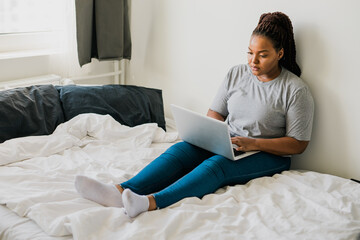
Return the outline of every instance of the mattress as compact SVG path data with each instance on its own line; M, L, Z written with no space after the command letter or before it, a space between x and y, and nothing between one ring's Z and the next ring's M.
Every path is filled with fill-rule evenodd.
M146 165L179 140L176 132L166 132L155 124L145 124L134 127L128 127L120 124L108 115L82 114L60 125L53 134L45 136L36 136L13 139L0 144L0 238L4 239L358 239L360 232L360 184L344 178L316 172L293 170L272 176L255 179L244 185L228 186L221 189L200 199L195 197L185 199L164 209L144 213L133 219L128 217L122 208L105 207L81 197L74 188L74 179L77 174L85 175L107 183L119 183L132 177Z

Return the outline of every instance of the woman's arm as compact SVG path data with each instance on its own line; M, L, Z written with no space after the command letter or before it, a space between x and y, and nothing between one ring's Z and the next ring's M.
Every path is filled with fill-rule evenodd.
M236 150L243 151L250 151L255 150L262 151L277 155L288 155L299 154L305 151L309 141L300 141L294 138L290 137L285 137L270 139L255 139L243 137L232 137L232 143L239 146Z
M209 108L207 115L207 116L221 121L225 121L225 117L220 114L219 113L214 111L210 109Z
M269 139L257 139L242 137L232 137L232 143L240 146L236 149L239 151L262 151L277 155L288 155L299 154L305 151L309 141L300 141L294 138L290 137L285 137ZM225 121L225 117L218 113L210 109L209 108L207 116L221 121Z

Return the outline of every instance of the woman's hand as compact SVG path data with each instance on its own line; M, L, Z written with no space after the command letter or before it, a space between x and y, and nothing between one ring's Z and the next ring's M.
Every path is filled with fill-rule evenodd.
M236 136L238 137L232 137L231 139L232 143L238 146L236 149L238 151L245 151L243 152L258 150L256 144L256 140L251 138Z

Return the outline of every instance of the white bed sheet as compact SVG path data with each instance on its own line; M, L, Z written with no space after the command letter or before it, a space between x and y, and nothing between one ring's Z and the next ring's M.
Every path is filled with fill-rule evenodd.
M0 224L1 239L17 239L11 236L27 236L19 227L9 227L26 225L30 239L43 239L40 235L39 229L35 230L37 224L46 236L80 239L358 239L360 231L360 184L339 177L313 172L287 171L274 176L256 179L244 185L233 186L220 189L215 193L206 196L201 200L197 198L187 198L165 209L144 213L133 219L129 219L122 208L107 208L80 197L74 187L74 178L76 174L83 174L107 183L118 183L130 178L177 140L177 133L167 133L153 124L146 124L131 128L121 125L107 115L83 114L59 126L52 135L14 139L0 145L0 203L12 211L0 214L0 221L10 224Z
M73 239L72 235L61 237L52 237L44 233L42 229L35 223L30 219L26 217L20 217L14 212L2 205L0 205L0 239L3 240L9 239L10 240L31 240L35 239L52 240L69 240Z

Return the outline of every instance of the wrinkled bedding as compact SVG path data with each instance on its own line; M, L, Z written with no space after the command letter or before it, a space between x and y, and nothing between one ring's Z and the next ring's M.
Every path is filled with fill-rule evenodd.
M165 209L144 213L133 219L129 218L122 208L107 208L80 197L74 187L74 178L78 173L109 183L119 183L130 178L179 139L176 132L166 132L153 123L129 127L120 124L108 115L81 114L57 127L53 134L12 139L0 144L0 204L19 216L36 223L45 234L55 237L79 239L357 239L360 233L360 184L340 177L308 171L287 171L273 176L256 179L244 185L230 186L202 198L187 198ZM0 222L7 221L1 214Z

